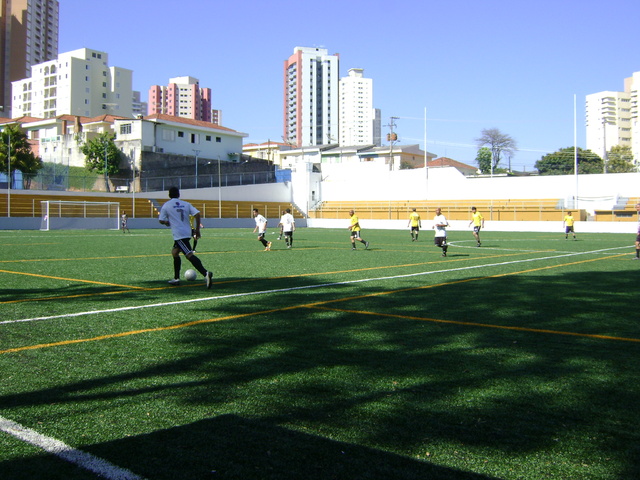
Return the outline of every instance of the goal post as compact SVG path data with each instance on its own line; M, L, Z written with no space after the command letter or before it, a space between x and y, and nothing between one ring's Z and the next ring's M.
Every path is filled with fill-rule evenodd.
M105 229L118 230L120 225L119 223L120 215L120 204L116 202L67 201L53 200L43 200L41 203L41 226L40 230L47 231L54 229Z

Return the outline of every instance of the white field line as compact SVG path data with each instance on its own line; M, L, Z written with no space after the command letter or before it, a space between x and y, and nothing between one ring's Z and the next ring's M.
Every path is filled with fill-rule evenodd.
M118 467L105 460L67 445L59 440L43 435L33 430L0 416L0 430L5 432L25 442L42 449L62 459L94 473L108 480L142 480L143 478L126 469Z
M57 315L0 321L0 325L24 322L30 322L63 318L69 318L107 313L111 313L169 306L183 304L219 300L242 297L289 292L299 290L337 286L368 282L381 281L445 273L478 269L556 259L582 255L596 254L613 250L624 249L629 247L616 247L584 252L576 252L558 255L502 262L432 271L390 276L370 278L355 280L285 288L241 293L184 300L143 305L130 306Z

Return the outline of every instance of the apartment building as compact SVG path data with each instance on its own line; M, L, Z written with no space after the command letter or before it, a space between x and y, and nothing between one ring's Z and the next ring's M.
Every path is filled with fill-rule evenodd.
M624 91L604 91L592 94L586 96L586 147L603 158L612 147L616 145L631 147L636 164L640 166L640 121L638 113L638 91L640 87L640 72L635 72L632 76L624 80Z
M340 111L339 144L343 146L369 145L376 144L374 139L376 115L376 111L373 107L373 79L363 77L363 68L353 68L348 70L348 76L340 79ZM378 133L378 143L380 138ZM377 121L380 122L380 116Z
M31 76L31 67L36 64L55 59L58 54L59 4L58 0L0 0L0 104L3 108L0 112L0 116L9 117L11 113L12 97L12 82Z
M283 138L286 143L299 147L335 144L339 142L339 58L337 54L329 55L327 50L323 48L305 47L295 47L293 53L284 63L284 127Z
M148 109L148 103L141 101L141 92L137 91L133 91L132 102L132 116L135 117L146 114Z
M109 114L126 117L132 117L132 71L128 69L108 66L108 53L85 48L59 54L56 59L33 65L31 69L31 77L12 82L12 118L27 116L46 118L66 114L90 117Z
M211 101L211 88L201 88L198 79L190 76L183 76L169 79L169 84L166 86L154 85L149 90L148 111L149 115L158 114L163 114L208 122L212 122Z

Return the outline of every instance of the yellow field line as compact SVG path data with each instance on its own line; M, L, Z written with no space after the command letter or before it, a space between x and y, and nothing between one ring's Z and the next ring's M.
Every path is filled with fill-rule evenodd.
M452 285L474 281L533 272L549 269L604 260L624 256L624 253L610 256L530 269L503 274L499 274L447 282L438 284L379 292L311 303L247 313L187 322L168 326L117 333L82 339L69 340L0 350L0 354L15 353L23 351L39 349L125 337L134 335L172 330L222 321L304 308L323 309L323 305L403 292ZM397 316L401 318L411 318L422 321L429 321L470 326L478 326L486 328L506 329L574 336L590 338L634 342L640 342L639 339L559 331L539 329L529 329L522 327L512 327L488 324L481 324L469 322L429 319L421 317ZM395 316L392 314L382 314L364 311L355 311L343 310L349 312L382 316ZM325 308L329 311L333 308Z
M319 306L309 306L306 308L346 313L403 319L414 320L437 323L458 325L518 331L573 336L589 338L640 343L640 339L635 338L617 337L604 335L588 334L576 332L560 331L545 329L540 329L524 327L510 326L449 320L438 319L395 314L383 313L368 311L343 309Z
M134 289L144 289L144 287L140 287L127 285L122 285L113 283L101 282L91 280L87 280L70 278L53 276L38 274L23 272L19 272L4 270L0 269L0 273L7 273L11 274L28 276L59 280L102 285L113 286ZM0 302L1 304L6 302Z
M213 319L205 319L167 326L123 332L115 334L111 334L88 338L62 341L36 345L12 348L4 350L0 350L0 354L13 353L24 351L76 344L118 338L147 333L152 333L179 329L193 326L246 317L285 311L289 309L299 308L299 306L280 308L248 313L232 315Z
M214 285L219 285L235 283L269 280L277 280L291 278L350 273L365 271L418 266L422 266L446 261L448 263L464 261L468 261L468 258L459 259L439 260L409 264L371 267L358 269L308 273L294 274L290 275L261 278L249 278L215 282ZM87 297L89 296L112 295L130 293L130 290L123 291L99 292L45 297L5 300L7 301L0 301L0 305L5 304L23 303ZM126 285L110 284L106 283L55 277L4 270L0 270L1 273L6 273L39 276L46 278L93 283L104 285L118 286L129 289L133 289L137 291L153 291L177 288L175 286L165 287L141 287ZM548 251L523 252L506 254L498 254L481 257L482 259L499 258L520 255L526 253L544 253ZM179 288L183 288L188 286L193 287L197 285L184 285Z

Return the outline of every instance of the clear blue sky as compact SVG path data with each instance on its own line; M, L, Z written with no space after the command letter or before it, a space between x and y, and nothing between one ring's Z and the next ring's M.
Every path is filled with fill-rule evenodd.
M585 95L606 90L623 91L623 79L640 70L640 28L640 4L639 0L577 1L466 0L435 2L427 0L326 0L320 3L286 0L258 1L176 0L60 0L60 53L85 47L108 52L110 65L132 69L134 90L140 90L145 101L151 84L165 85L171 77L190 75L199 79L201 86L212 88L213 106L223 111L222 125L249 134L246 142L282 141L283 63L297 46L319 46L340 54L340 77L346 76L349 68L364 68L364 75L374 80L374 107L382 109L383 125L388 125L390 116L395 116L400 143L424 145L424 112L427 108L427 150L473 165L477 150L475 143L483 128L497 128L516 139L519 149L512 161L512 168L531 170L540 156L574 144L574 94L577 100L577 146L585 147Z

